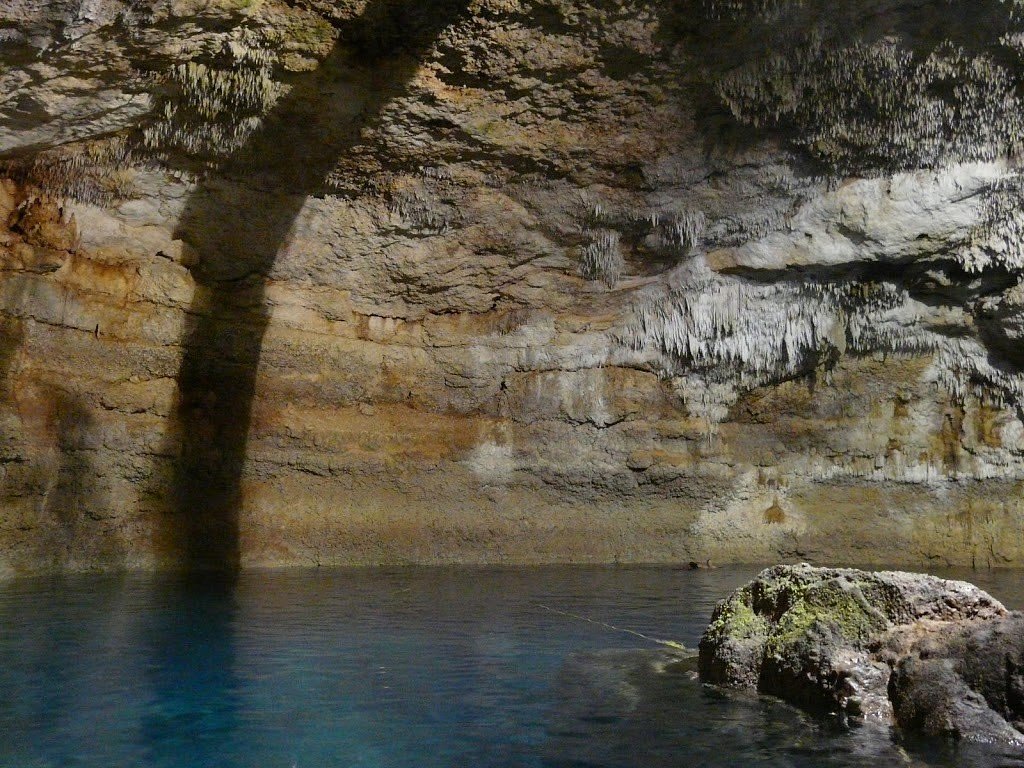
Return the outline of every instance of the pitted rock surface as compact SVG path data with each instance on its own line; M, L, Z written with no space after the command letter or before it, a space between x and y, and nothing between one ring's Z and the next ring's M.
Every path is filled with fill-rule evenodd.
M718 605L700 644L699 669L703 682L773 695L846 724L896 725L905 735L1024 745L1024 701L1023 692L1024 616L1007 611L997 600L971 584L918 574L819 568L801 565L772 567Z

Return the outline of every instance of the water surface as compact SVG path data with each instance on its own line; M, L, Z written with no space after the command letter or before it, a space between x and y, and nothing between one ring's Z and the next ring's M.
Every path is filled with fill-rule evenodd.
M585 568L330 570L245 573L235 585L185 583L163 576L80 577L0 583L0 765L4 768L132 766L303 768L308 766L439 767L725 766L1014 765L1010 757L943 750L909 755L886 734L837 733L772 700L705 689L685 674L656 674L657 644L569 614L695 647L715 603L759 569ZM1016 572L942 574L971 579L1014 607L1024 607L1024 590Z

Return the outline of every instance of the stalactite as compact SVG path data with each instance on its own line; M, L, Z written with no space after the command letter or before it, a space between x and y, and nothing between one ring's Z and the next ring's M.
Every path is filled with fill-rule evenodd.
M719 94L738 120L757 127L774 126L787 130L793 141L835 174L882 173L968 161L988 161L1020 152L1024 135L1024 104L1017 94L1014 74L986 54L972 55L949 43L943 44L921 60L892 38L870 43L856 42L846 49L827 45L811 33L800 48L755 62L719 80Z
M194 156L208 155L218 157L237 150L259 127L263 117L273 106L284 90L273 78L273 66L276 56L262 49L251 49L236 41L227 41L224 49L230 52L226 62L218 66L193 60L177 64L160 76L162 87L170 89L175 96L164 101L158 113L158 118L143 130L143 145L154 151L178 150Z
M390 213L415 228L431 233L443 233L450 229L455 218L453 209L439 201L438 196L424 186L399 189L391 194L388 209ZM425 174L425 179L443 182L448 181L447 177Z
M13 178L40 189L45 189L52 197L72 199L96 205L112 204L127 198L132 194L133 186L130 167L139 161L133 153L130 141L125 136L115 136L111 138L64 145L37 153L27 160L15 159L0 163L0 176Z
M985 347L971 336L942 333L932 330L927 307L915 301L904 289L893 284L850 281L840 283L806 282L753 283L696 269L670 289L649 290L638 298L619 337L623 345L660 362L667 377L697 377L708 391L714 385L727 385L734 393L809 373L819 362L841 352L854 355L935 356L937 383L959 402L970 396L998 406L1024 401L1024 375L993 364ZM718 395L722 403L734 396L727 393ZM971 322L965 314L963 321L966 328Z
M673 373L698 370L717 380L733 379L751 386L792 376L806 370L811 358L832 343L839 317L838 307L849 299L849 287L823 284L756 284L716 275L706 274L676 287L665 294L648 293L640 298L622 335L623 341L635 350L656 350L677 364Z
M592 238L592 242L585 246L581 251L580 271L583 276L590 280L600 280L610 287L614 287L621 278L625 264L620 247L620 234L613 230L597 230L589 233Z
M1005 269L1017 272L1024 270L1024 179L1019 174L1015 174L993 190L986 203L986 209L980 223L972 229L966 243L957 253L960 264L967 272L980 273L990 269Z
M688 210L681 214L674 215L666 222L662 222L660 213L652 212L649 217L651 224L657 231L660 243L665 247L678 250L682 255L688 254L699 245L706 229L706 218L702 211Z
M589 280L601 280L612 288L619 282L625 268L623 249L624 240L641 254L652 251L662 257L674 257L680 262L700 248L707 229L707 220L703 211L693 208L662 210L613 205L600 200L595 201L583 196L578 226L581 237L587 241L581 248L579 272Z
M734 18L732 19L755 16L762 17L774 15L788 8L799 7L803 5L803 0L704 0L704 11L710 19Z

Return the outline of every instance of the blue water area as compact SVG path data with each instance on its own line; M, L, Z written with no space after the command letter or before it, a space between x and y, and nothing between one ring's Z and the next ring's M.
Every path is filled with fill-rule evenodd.
M20 580L0 584L0 764L3 768L140 766L289 768L370 766L387 768L569 766L875 766L1008 764L1006 755L977 756L949 750L909 754L888 735L836 732L771 699L724 693L703 687L682 666L668 674L660 647L633 632L695 646L716 601L755 574L756 569L589 568L330 570L247 573L231 584L139 575ZM1018 576L1007 572L973 579L1015 606L1022 603Z

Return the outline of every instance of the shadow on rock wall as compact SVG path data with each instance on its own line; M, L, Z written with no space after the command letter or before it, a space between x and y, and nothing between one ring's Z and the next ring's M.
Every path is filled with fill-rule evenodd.
M62 289L47 292L42 286L61 267L74 248L77 236L73 220L65 220L61 207L47 197L30 197L22 190L6 185L0 192L0 224L9 250L3 250L0 268L0 294L4 310L0 315L0 414L5 426L0 443L0 472L4 499L22 510L2 522L28 536L15 535L39 563L49 562L56 568L71 568L93 561L116 567L124 561L123 541L120 535L121 517L110 505L109 453L105 453L103 429L96 423L94 398L54 376L33 371L31 364L23 369L23 355L32 342L33 302L48 294L52 300ZM25 505L26 486L39 494Z
M43 498L44 520L54 523L54 541L45 551L52 552L60 567L68 567L79 556L113 565L123 561L123 551L116 533L106 528L110 515L108 494L102 489L107 468L96 465L102 435L86 403L78 394L55 388L45 395L50 408L48 432L53 435L57 460ZM88 548L96 547L101 551L82 553L83 546Z
M157 546L166 560L192 571L234 569L239 565L239 511L242 501L242 480L263 338L271 315L265 289L276 259L307 197L325 194L329 174L359 142L362 129L374 123L391 100L401 94L419 67L420 60L444 29L457 21L465 10L464 0L427 0L417 4L388 0L372 0L360 19L341 31L338 43L315 71L302 78L276 105L247 144L192 193L175 233L192 251L195 294L182 340L183 356L178 375L179 398L169 431L176 457L167 513Z

